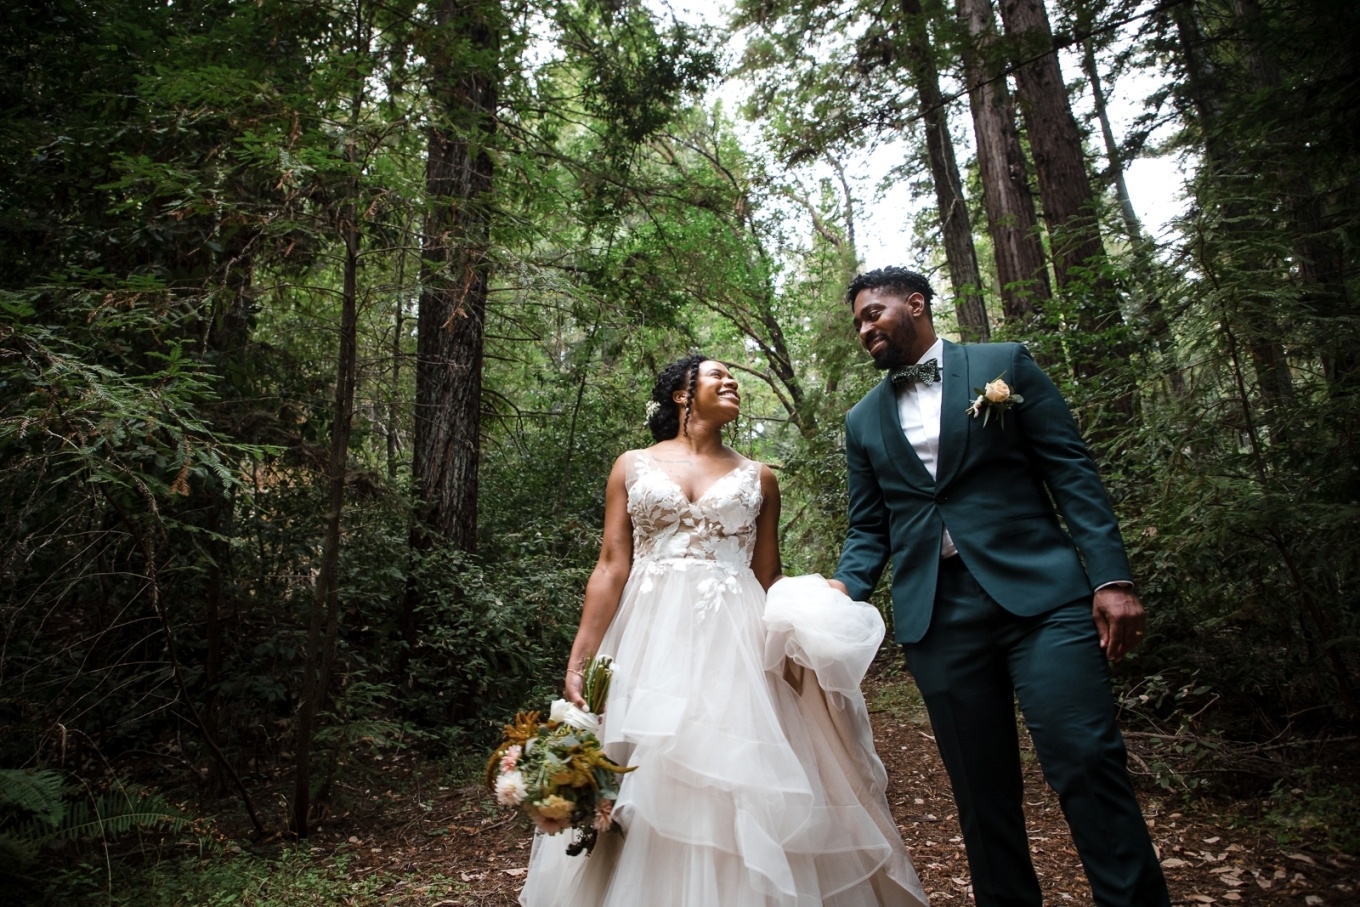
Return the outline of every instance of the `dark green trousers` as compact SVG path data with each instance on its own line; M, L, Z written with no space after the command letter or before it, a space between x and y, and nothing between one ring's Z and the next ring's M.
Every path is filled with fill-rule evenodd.
M1022 807L1023 787L1014 704L1017 697L1046 779L1058 796L1098 906L1103 907L1168 907L1170 902L1164 879L1127 772L1125 748L1117 725L1107 666L1087 600L1033 617L1018 617L1002 609L978 584L957 557L942 561L931 627L920 642L903 646L907 663L922 694L955 795L978 907L1040 907L1043 898L1031 860Z

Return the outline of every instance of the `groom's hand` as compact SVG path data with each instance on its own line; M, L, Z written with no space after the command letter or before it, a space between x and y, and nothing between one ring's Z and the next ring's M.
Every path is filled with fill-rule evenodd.
M827 579L827 582L830 587L848 596L848 590L844 583L835 579Z
M1093 616L1098 630L1101 646L1109 660L1117 662L1140 643L1145 631L1146 617L1142 604L1131 585L1113 585L1101 588L1095 592L1093 603Z

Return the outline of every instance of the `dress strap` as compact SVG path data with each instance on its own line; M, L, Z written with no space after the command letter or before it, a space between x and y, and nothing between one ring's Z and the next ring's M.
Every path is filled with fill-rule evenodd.
M644 449L629 451L625 456L625 488L630 489L639 478L655 468L650 456Z

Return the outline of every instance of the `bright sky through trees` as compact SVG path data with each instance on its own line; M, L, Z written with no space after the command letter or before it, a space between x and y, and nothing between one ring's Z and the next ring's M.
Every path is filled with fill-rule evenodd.
M922 263L908 261L913 254L912 217L935 202L928 193L914 198L906 180L885 185L891 171L910 156L902 141L881 141L870 153L846 156L849 174L856 184L859 219L857 230L860 252L867 266ZM1170 221L1185 209L1183 162L1174 157L1139 158L1125 165L1131 200L1145 230L1156 237L1162 235ZM1156 77L1141 70L1132 70L1115 83L1106 75L1105 89L1116 138L1121 141L1144 111L1143 100L1158 88ZM731 4L726 0L652 0L657 10L691 23L722 26L727 20ZM950 111L955 140L961 161L973 155L973 141L964 98ZM1092 102L1090 90L1079 90L1073 97L1074 112L1084 127L1092 131L1091 147L1101 150L1098 129L1092 122ZM714 88L711 97L721 100L732 115L748 90L739 80L731 79ZM1063 76L1070 84L1082 85L1080 60L1069 50L1060 54ZM749 143L758 144L757 125L737 123ZM725 45L731 60L741 51L738 39ZM944 73L941 78L947 91L963 90ZM805 169L816 178L825 175L814 165ZM1155 134L1149 145L1166 136ZM1103 154L1096 165L1104 166Z

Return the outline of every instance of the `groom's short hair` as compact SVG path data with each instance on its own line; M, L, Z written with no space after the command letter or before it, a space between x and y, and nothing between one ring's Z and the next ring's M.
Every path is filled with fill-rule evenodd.
M849 285L846 294L846 303L852 307L857 296L862 291L868 289L887 289L899 294L904 298L919 291L923 296L929 314L934 293L927 279L919 273L902 267L890 266L869 271L856 276Z

